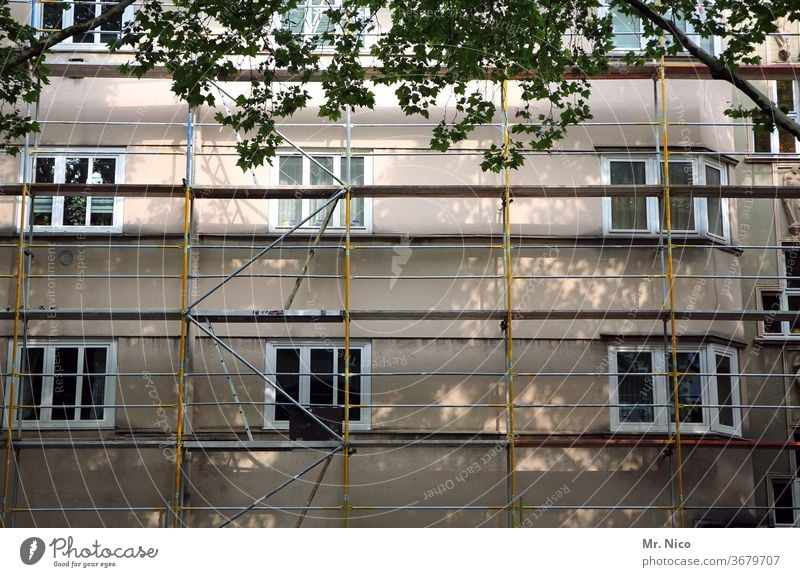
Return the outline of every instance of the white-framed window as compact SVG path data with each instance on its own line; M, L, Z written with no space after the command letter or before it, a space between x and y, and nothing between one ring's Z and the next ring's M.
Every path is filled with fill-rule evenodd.
M26 210L36 232L93 232L98 233L121 232L123 223L122 214L124 201L122 197L86 196L44 196L36 195L32 207ZM38 153L31 158L32 175L31 182L38 183L116 184L122 182L124 177L124 156L118 153L90 152L75 150L56 151Z
M614 347L609 350L610 381L611 427L613 431L648 432L666 432L674 427L673 379L667 374L672 364L671 350L661 347L639 346L635 347ZM737 436L741 436L741 418L738 358L736 350L715 345L705 345L694 347L680 347L677 352L677 370L680 374L678 385L682 432L693 433L715 432Z
M270 342L267 347L267 375L292 398L304 406L313 407L345 406L344 392L345 352L343 343L337 344L316 342L298 343L293 341L283 342ZM370 370L371 364L369 343L351 343L349 363L349 405L369 404L371 389ZM288 429L292 402L268 383L265 390L265 428L276 429ZM371 410L365 407L350 407L349 422L352 429L368 429L371 422Z
M671 221L673 234L703 236L723 242L729 241L729 212L727 199L710 197L671 197ZM603 199L603 225L605 234L638 235L657 235L663 226L658 197L613 197ZM615 186L626 186L655 185L663 181L664 164L653 157L614 155L602 158L602 179L605 184ZM681 157L676 155L669 160L669 179L671 185L697 185L720 186L727 184L727 171L725 166L710 159Z
M797 154L800 150L800 144L794 135L782 129L775 127L771 132L757 131L753 128L753 151L757 153L782 154ZM800 91L797 80L782 79L768 81L768 90L770 98L781 108L787 111L787 115L793 120L797 120L800 107Z
M108 0L101 1L83 0L67 0L60 2L46 2L36 3L38 11L37 20L40 30L46 33L56 31L100 16L103 12L111 7L112 2ZM134 19L134 6L128 6L122 13L99 27L81 34L77 34L61 43L60 47L93 47L104 46L108 43L119 38L125 25Z
M312 153L311 158L298 154L279 154L271 166L270 181L278 186L338 186L337 178L354 186L371 184L372 162L369 156L352 156L350 160L351 177L347 178L347 158L340 155ZM321 227L324 221L327 209L320 210L327 201L326 199L296 199L274 199L270 204L270 230L277 231L292 228L316 212L312 219L302 225L301 229L315 230ZM369 232L372 226L371 211L371 199L361 198L351 198L351 229L355 231ZM332 229L341 229L345 227L346 210L344 200L340 198L327 228Z
M780 276L785 277L775 286L764 286L758 287L758 296L762 310L778 312L800 312L800 245L784 243L781 252L778 269ZM769 314L764 321L759 322L759 330L761 335L766 338L800 338L800 322L778 320Z
M604 1L600 14L602 15L611 14L612 41L615 48L618 52L643 51L651 38L644 35L641 17L624 15L617 7L609 7L610 1ZM674 16L670 13L666 16L673 21L681 31L687 34L690 39L704 50L712 54L717 54L721 51L719 38L703 38L696 31L693 25L680 16ZM703 10L700 4L698 9ZM671 42L670 36L667 42Z
M800 527L800 492L800 478L776 475L768 477L768 485L770 508L770 524L775 527Z
M277 23L280 28L290 30L293 34L301 35L305 38L314 37L326 32L336 32L336 23L331 21L327 13L332 9L342 8L342 0L300 0L296 6L281 16ZM370 29L364 30L366 47L373 42L373 36ZM316 41L321 49L330 49L328 42L321 38ZM367 8L360 9L364 15L368 14Z
M17 347L17 359L20 376L15 384L16 395L14 416L15 420L14 426L25 428L98 428L113 427L115 409L107 405L114 405L115 396L116 348L115 342L82 340L77 341L42 342L32 341ZM6 386L5 403L10 403L10 387ZM8 425L8 414L5 410L4 425ZM9 346L9 367L11 360L12 346Z

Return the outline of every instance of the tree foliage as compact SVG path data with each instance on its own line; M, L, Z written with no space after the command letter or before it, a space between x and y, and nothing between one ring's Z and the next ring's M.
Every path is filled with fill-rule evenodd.
M618 53L614 52L612 22L609 7L596 0L494 0L348 0L319 6L303 27L303 3L298 0L174 0L168 4L146 0L114 48L134 48L134 57L123 70L142 77L156 67L165 67L172 79L172 91L191 106L217 106L225 80L238 79L247 87L234 95L231 110L217 114L217 120L244 135L237 145L242 168L260 165L273 156L283 140L275 125L311 104L311 82L320 82L323 97L318 115L337 121L346 108L375 107L375 84L391 87L404 114L430 117L435 104L445 111L432 133L431 148L442 151L467 138L477 125L494 121L498 114L498 90L504 80L511 80L521 104L512 121L509 159L496 144L486 151L482 168L497 171L506 163L519 167L524 149L547 150L554 147L569 127L590 118L591 77L608 71ZM629 63L687 52L710 67L712 77L727 80L753 99L753 109L730 109L730 115L751 117L768 127L776 124L800 137L800 127L771 101L737 73L739 65L759 63L755 49L776 31L779 19L800 20L800 7L795 0L773 0L763 3L728 0L613 0L610 9L642 19L645 49L624 56ZM41 57L70 31L37 36L34 29L11 19L7 0L0 0L0 29L6 37L1 49L0 130L6 143L17 141L25 132L39 129L21 109L37 98L48 76ZM700 48L697 38L725 37L725 50L717 56Z

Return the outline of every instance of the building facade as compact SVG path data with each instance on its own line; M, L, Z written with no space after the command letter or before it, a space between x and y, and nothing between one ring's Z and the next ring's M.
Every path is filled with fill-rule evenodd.
M342 123L321 123L313 106L278 128L287 140L269 166L243 171L236 166L236 135L213 120L245 86L221 83L219 108L189 109L173 97L167 78L132 79L106 72L126 54L109 55L103 46L120 24L73 38L49 56L54 77L33 110L43 130L23 143L23 154L0 158L0 256L3 272L2 361L6 455L3 515L7 526L456 526L776 526L797 524L798 369L796 247L800 209L777 188L794 186L797 143L778 132L764 136L723 114L739 98L730 84L685 73L688 56L662 63L668 80L662 92L655 65L617 71L593 82L592 121L571 129L556 151L527 154L524 168L501 175L481 171L482 150L501 141L509 120L501 116L444 155L429 149L433 122L401 115L392 91L378 87L375 110L353 110ZM766 88L797 111L794 35L764 45ZM44 29L67 25L101 3L74 3L73 9L34 4ZM511 117L522 101L513 84L487 87L509 102ZM635 22L617 20L618 41L623 49L636 33ZM670 182L670 227L665 225L665 170ZM314 32L311 2L302 24ZM20 18L30 18L31 5L18 5ZM445 104L431 118L447 115Z

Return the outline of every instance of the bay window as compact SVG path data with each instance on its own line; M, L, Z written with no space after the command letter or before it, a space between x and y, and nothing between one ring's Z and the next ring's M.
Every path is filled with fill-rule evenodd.
M611 426L613 431L648 432L666 432L674 428L675 410L673 379L669 373L674 365L671 350L660 347L643 346L612 348L609 353L610 379ZM676 355L678 379L679 413L682 431L689 433L715 432L737 436L741 434L740 398L737 355L735 350L714 345L679 348Z
M722 242L729 239L728 199L672 196L670 205L672 230L675 234L705 236ZM661 214L658 197L611 197L604 200L604 230L606 234L643 235L657 235L665 226L665 216ZM655 185L663 182L664 163L653 158L625 156L609 156L603 159L603 183L614 186L630 186L634 192L636 186ZM704 158L679 158L669 160L669 180L671 185L681 186L694 185L722 186L727 183L727 175L723 165Z

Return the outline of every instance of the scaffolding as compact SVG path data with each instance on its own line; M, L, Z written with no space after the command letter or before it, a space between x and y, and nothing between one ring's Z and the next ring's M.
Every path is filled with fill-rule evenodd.
M185 146L167 153L186 157L183 182L172 184L49 184L32 182L30 161L40 144L24 141L22 184L0 185L0 195L19 198L17 242L1 244L0 248L16 251L15 273L1 276L14 285L14 308L0 312L0 319L12 321L9 369L4 374L6 420L2 507L2 526L13 526L16 513L34 515L52 512L154 512L162 515L163 526L187 527L186 513L211 512L222 515L221 527L232 525L250 513L269 511L297 512L297 527L310 511L332 511L344 527L351 526L353 513L368 511L482 511L505 515L507 527L526 526L526 512L595 510L600 511L660 511L669 516L671 526L684 527L686 511L727 510L730 514L771 509L751 503L734 506L686 503L684 451L696 448L784 451L800 450L800 441L693 437L681 433L681 411L697 406L680 402L678 356L680 338L676 322L687 315L694 321L800 321L800 311L678 309L676 302L677 279L787 280L787 276L678 274L673 252L680 249L721 250L717 244L675 240L670 209L674 198L789 198L800 194L800 187L671 185L669 126L687 126L686 122L670 123L667 112L667 78L703 77L705 68L689 62L662 61L607 76L654 80L654 122L614 123L653 127L661 139L656 158L664 167L662 185L561 187L515 183L507 161L497 185L436 185L352 184L352 129L379 125L353 123L349 109L342 123L325 125L345 130L342 178L317 162L303 146L284 136L287 143L335 180L335 186L197 186L193 181L193 166L197 156L227 154L195 150L196 110L187 111ZM120 403L95 405L109 410L147 408L174 411L175 432L124 439L44 435L18 427L17 410L44 407L16 403L16 388L21 378L48 375L23 371L18 350L27 343L28 323L46 319L51 311L29 306L30 280L51 278L32 271L32 251L54 246L169 251L180 253L180 271L157 275L80 275L89 279L169 279L180 283L180 306L174 309L58 308L59 319L89 322L112 321L154 321L179 324L174 373L108 372L113 378L150 375L174 380L175 401L135 405ZM663 435L532 434L517 430L516 412L570 409L608 410L624 405L617 403L522 402L515 388L515 378L580 377L612 378L623 374L612 371L518 371L514 351L516 324L521 321L627 320L631 310L519 308L514 299L514 281L587 280L602 278L660 280L666 297L665 307L636 311L636 319L663 323L663 338L672 361L667 371L651 375L668 378L672 392L670 429ZM502 275L402 275L404 279L497 280L502 287L503 309L417 310L361 309L354 305L353 284L360 281L393 279L392 275L358 275L352 268L353 253L360 250L391 251L401 245L393 243L375 245L352 235L352 203L355 198L486 198L500 201L502 242L441 242L401 247L412 251L477 249L502 252ZM420 320L499 322L504 355L503 371L436 371L441 376L498 378L503 382L503 402L459 403L351 403L352 322ZM650 251L660 256L659 274L564 275L514 274L514 263L521 250L533 248L574 248L582 242L544 245L512 233L512 209L514 198L599 198L604 197L658 198L665 221L657 240L587 243L590 247ZM19 507L16 502L21 451L51 448L137 450L149 447L174 451L168 499L157 505ZM474 447L498 448L505 455L504 500L493 504L365 503L352 500L353 472L350 460L355 449L381 448ZM554 448L652 448L669 453L670 504L609 504L525 502L518 478L518 449ZM283 388L275 377L256 365L212 327L236 323L290 327L311 323L341 324L343 335L343 420L341 433ZM31 212L36 196L160 198L183 200L182 234L172 242L119 242L35 242ZM188 462L192 452L284 452L288 450L311 452L312 461L246 505L213 503L206 506L187 504ZM197 199L271 200L295 198L319 200L311 214L262 245L200 243L194 239ZM458 435L352 434L351 409L373 410L382 408L427 409L496 409L502 413L506 424L498 434ZM329 440L295 440L250 429L243 407L264 405L264 400L247 400L238 394L236 380L243 372L262 381L328 434ZM215 310L200 305L236 278L270 278L294 280L294 288L282 310ZM234 406L244 424L233 438L209 438L187 433L187 413L191 408ZM290 308L302 281L323 277L341 283L343 308L311 310ZM203 275L192 272L192 258L201 251L220 251L229 248L252 251L252 256L227 273ZM307 251L300 274L251 272L252 265L274 250ZM314 499L335 456L342 460L340 505L313 505ZM190 380L222 376L230 388L230 400L193 401ZM116 78L117 70L106 64L68 63L49 66L54 75ZM272 496L316 471L309 497L291 505L267 503ZM509 157L509 81L501 85L500 121L485 127L498 128L506 161ZM329 251L343 258L342 274L309 274L309 265L316 253ZM211 341L223 371L200 370L193 343L201 337ZM746 403L702 406L750 411L792 411L800 408L788 402L781 404ZM744 75L771 74L774 79L796 74L795 65L742 66ZM345 213L339 241L323 234L338 204ZM796 378L785 366L780 372L732 372L736 378ZM324 224L313 238L298 235L305 224L324 214ZM427 371L370 371L359 376L427 376ZM787 250L778 242L735 246L735 250ZM213 281L213 287L194 297L201 280ZM245 371L226 366L226 353ZM715 156L741 154L735 151L714 151ZM480 151L459 151L456 155L477 155ZM42 120L43 125L65 122Z

